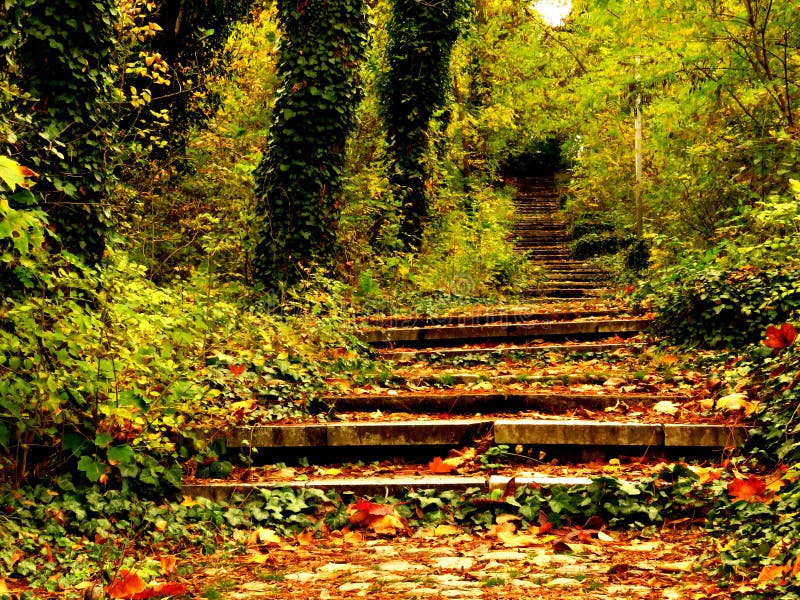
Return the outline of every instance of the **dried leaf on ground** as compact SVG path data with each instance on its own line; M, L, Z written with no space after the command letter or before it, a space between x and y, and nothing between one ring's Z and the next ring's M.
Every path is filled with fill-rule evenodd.
M746 479L742 479L736 478L728 483L727 490L730 496L736 500L743 500L751 502L757 499L765 493L766 489L766 485L762 479L755 475L751 475Z

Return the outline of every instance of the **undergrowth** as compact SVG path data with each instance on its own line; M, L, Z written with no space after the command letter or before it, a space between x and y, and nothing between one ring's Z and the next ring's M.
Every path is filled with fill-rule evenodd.
M351 526L347 508L357 497L310 489L261 489L246 497L236 496L222 505L202 498L177 498L155 501L131 495L124 490L110 490L97 485L78 485L68 476L60 476L25 489L0 493L0 508L5 514L0 523L0 577L13 576L35 590L63 591L88 582L101 583L110 581L120 569L135 569L144 576L157 577L159 557L201 549L204 554L242 553L253 541L253 531L267 529L282 537L291 537L304 532L316 536ZM475 488L464 492L426 490L410 491L401 496L376 498L376 502L394 505L411 528L450 523L478 532L488 530L501 514L518 516L521 527L540 526L544 519L556 527L581 525L597 517L612 527L654 528L669 520L702 517L708 498L719 492L720 482L702 483L694 472L682 467L673 467L654 477L635 484L602 477L588 485L545 489L521 486L503 493L485 494Z

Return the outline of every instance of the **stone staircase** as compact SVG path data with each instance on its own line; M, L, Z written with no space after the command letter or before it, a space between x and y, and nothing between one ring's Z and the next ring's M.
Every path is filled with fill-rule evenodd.
M529 289L528 294L533 297L566 299L571 298L581 299L598 297L607 289L607 274L585 262L571 259L571 238L564 222L559 216L559 199L553 177L516 178L510 181L518 190L514 201L517 217L516 223L512 230L516 248L521 252L525 252L533 263L542 267L546 278Z
M414 316L363 319L359 325L362 338L371 345L389 377L368 382L339 381L339 389L325 398L329 413L307 422L243 427L230 431L207 432L210 439L223 437L232 452L251 455L255 466L237 470L234 478L222 481L186 479L183 494L222 500L263 487L311 487L370 495L385 495L401 489L503 489L511 479L540 486L588 483L587 473L602 474L605 460L628 456L662 465L680 457L715 458L742 439L744 431L698 409L698 398L706 388L703 377L695 373L692 379L665 376L671 362L659 363L659 351L651 349L645 332L650 319L630 314L622 303L597 299L609 285L602 272L568 258L569 242L563 223L557 219L557 199L550 179L518 181L520 220L515 232L518 247L546 270L546 280L531 290L532 303L521 306L487 309L440 317ZM430 472L432 458L456 457L453 473ZM480 457L497 451L520 458L498 467ZM350 465L377 464L368 475Z

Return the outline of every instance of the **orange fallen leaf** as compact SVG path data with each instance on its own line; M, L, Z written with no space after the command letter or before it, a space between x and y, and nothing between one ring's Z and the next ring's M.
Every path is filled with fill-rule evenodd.
M445 463L441 458L437 456L429 463L428 468L429 472L435 474L447 474L455 472L457 468L454 465Z
M127 600L132 598L137 594L143 592L146 588L145 584L136 573L124 569L119 571L117 576L106 589L106 594L113 599L123 599Z
M161 574L167 577L175 573L177 569L177 557L169 555L165 555L160 557L159 558L161 565Z
M349 520L352 525L361 525L370 529L380 534L388 534L392 535L396 534L398 530L406 530L407 526L402 516L398 513L393 505L375 503L365 500L360 500L348 506L349 516Z
M747 479L740 479L736 478L728 483L727 490L730 496L736 500L745 500L749 502L753 501L759 496L763 495L766 490L766 485L760 478L754 475L750 475Z
M308 546L313 544L315 539L315 535L313 530L309 529L299 533L296 537L297 543L301 546Z
M757 580L758 583L766 583L783 576L786 570L786 566L782 565L768 565L763 567Z

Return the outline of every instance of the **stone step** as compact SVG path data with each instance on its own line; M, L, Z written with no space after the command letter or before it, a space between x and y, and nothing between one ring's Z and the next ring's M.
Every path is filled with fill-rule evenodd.
M518 311L497 313L432 316L423 315L413 316L368 317L361 320L361 324L376 328L417 327L464 325L480 325L494 323L525 323L533 321L555 321L616 316L621 314L621 309L554 310L550 311L531 311L522 309Z
M588 342L590 343L556 344L547 344L523 346L518 345L463 348L453 348L445 347L414 350L389 350L381 351L381 356L388 360L399 362L414 362L422 360L457 358L468 356L482 357L495 356L532 356L544 353L587 354L609 353L628 348L637 351L641 350L641 345L637 344L610 342Z
M533 411L552 415L566 414L579 409L598 411L621 404L625 405L650 406L662 401L678 403L688 400L687 396L613 392L588 394L584 393L524 392L442 392L435 391L422 393L378 394L361 394L327 397L324 402L337 412L369 412L380 411L385 413L398 412L417 414L423 413L444 414L461 414L478 413L482 414ZM550 379L559 379L557 375Z
M590 298L597 298L610 291L605 288L594 288L592 289L540 286L535 288L531 288L523 291L523 295L540 299L560 299L566 301L573 301L584 300Z
M640 447L654 450L675 449L721 449L733 446L746 438L746 428L739 426L699 423L652 423L557 419L499 418L466 418L399 421L362 421L289 425L272 425L237 427L227 432L213 431L207 432L193 431L193 437L210 442L224 438L228 448L253 450L286 449L323 450L323 456L333 449L377 449L388 450L399 456L406 450L414 447L432 449L436 447L451 448L471 447L488 439L495 445L582 449L589 447Z
M638 333L648 328L652 323L651 319L635 318L562 321L553 321L524 324L497 324L421 327L397 327L360 331L359 336L363 341L374 344L386 344L418 342L440 342L444 341L464 343L465 341L479 339L523 339L557 337L611 335ZM570 289L549 290L571 292L577 291ZM594 290L577 290L586 293Z
M203 498L219 503L227 502L235 495L248 496L261 490L268 490L284 488L333 490L341 494L347 492L358 496L375 497L383 497L397 494L407 490L465 491L472 488L487 494L495 490L506 490L512 479L515 486L533 486L546 489L590 485L593 479L586 476L558 476L525 472L522 476L490 475L415 475L360 477L326 477L302 479L271 480L252 482L232 482L212 481L187 483L182 486L182 494L191 498ZM607 476L600 470L597 477ZM630 477L622 481L636 481Z

